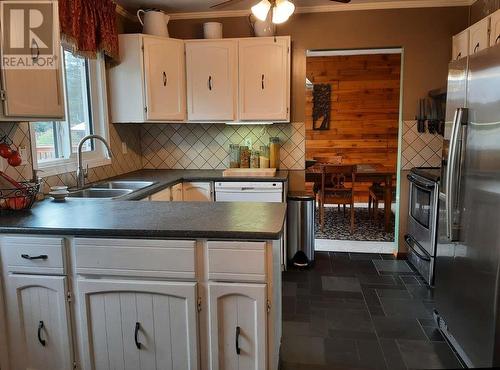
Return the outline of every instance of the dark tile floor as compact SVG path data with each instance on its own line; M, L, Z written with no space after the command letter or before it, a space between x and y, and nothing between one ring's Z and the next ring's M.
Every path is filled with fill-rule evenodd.
M390 255L349 253L317 252L315 267L307 271L292 270L283 273L283 319L282 370L385 369L449 369L460 368L459 362L437 328L432 318L432 291L404 260L396 260Z

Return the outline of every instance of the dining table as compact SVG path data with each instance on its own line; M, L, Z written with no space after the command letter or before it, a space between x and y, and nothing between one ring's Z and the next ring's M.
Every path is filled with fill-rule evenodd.
M357 164L355 166L356 182L368 182L380 184L384 183L384 228L386 232L391 232L391 207L393 199L393 180L396 175L396 170L390 167L379 164ZM342 166L342 164L316 163L306 169L306 182L314 182L318 188L321 186L321 181L322 165L333 165Z

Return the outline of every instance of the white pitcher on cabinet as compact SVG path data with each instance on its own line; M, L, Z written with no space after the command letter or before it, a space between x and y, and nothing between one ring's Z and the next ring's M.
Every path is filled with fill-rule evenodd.
M139 9L137 12L137 16L140 22L143 27L143 33L158 36L169 37L169 34L167 25L169 21L170 17L163 12L159 10L152 9L148 10ZM140 16L143 15L143 18Z

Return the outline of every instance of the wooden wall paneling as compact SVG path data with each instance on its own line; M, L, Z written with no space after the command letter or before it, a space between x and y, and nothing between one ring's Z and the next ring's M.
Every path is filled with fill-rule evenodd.
M307 58L307 78L313 83L329 83L332 87L332 100L330 129L323 131L313 130L312 113L313 106L312 89L306 89L305 125L306 129L306 158L326 162L341 155L343 164L381 164L395 169L397 164L401 60L400 54L378 54L372 55L314 57ZM367 191L370 184L358 183L356 187L356 201L367 201Z

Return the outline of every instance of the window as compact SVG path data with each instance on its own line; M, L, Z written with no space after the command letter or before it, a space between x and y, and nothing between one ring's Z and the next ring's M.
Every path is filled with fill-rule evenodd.
M56 121L36 122L32 123L32 129L33 157L36 158L35 168L44 170L41 175L46 176L76 170L76 155L79 143L82 138L90 134L97 134L107 137L107 127L108 123L107 116L104 65L102 60L89 60L75 55L65 49L62 54L64 67L63 74L65 97L66 121ZM101 142L95 144L91 141L87 141L83 147L85 161L92 167L109 163L110 160L105 158Z

